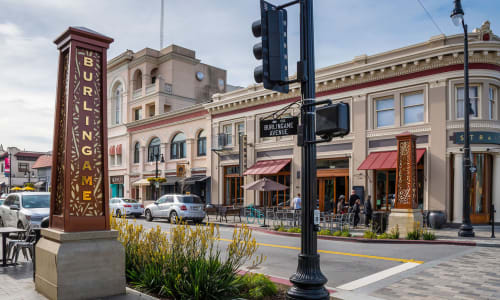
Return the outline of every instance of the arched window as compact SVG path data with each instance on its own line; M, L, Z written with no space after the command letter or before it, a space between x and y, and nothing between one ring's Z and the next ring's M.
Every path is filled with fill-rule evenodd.
M133 85L133 89L134 91L142 88L142 72L141 70L137 70L134 75L133 80L134 80Z
M197 155L200 156L205 156L206 154L206 132L203 130L201 130L198 135L197 142Z
M121 93L121 87L118 87L115 92L114 97L115 104L114 114L114 118L115 124L120 124L121 122L121 104L122 100Z
M148 162L156 161L155 160L155 156L160 154L160 139L156 137L157 138L152 139L148 147Z
M178 159L185 158L186 156L186 138L185 134L181 132L174 136L171 143L171 159Z
M138 141L136 144L135 142L134 151L134 163L139 163L140 159L140 144Z
M151 80L151 84L155 84L156 81L158 76L158 69L156 68L152 70L150 74Z

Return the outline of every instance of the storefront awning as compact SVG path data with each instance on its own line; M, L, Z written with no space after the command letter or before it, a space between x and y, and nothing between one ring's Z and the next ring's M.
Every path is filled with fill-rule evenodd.
M171 177L166 177L166 182L161 183L161 185L176 185L174 184L182 180L186 178L182 177L170 176Z
M40 188L44 186L45 185L45 181L38 181L40 182L36 182L34 185L35 187Z
M131 184L134 186L146 186L152 184L145 178L143 179L141 179L136 181Z
M397 163L397 151L384 151L380 152L371 152L368 156L358 168L358 170L371 170L392 169L396 169ZM420 161L426 150L427 149L416 149L416 160L417 164Z
M256 163L251 167L244 172L243 175L268 175L275 174L282 170L288 163L290 163L291 159L280 159L278 160L272 160L260 161Z
M5 184L5 182L0 182L0 186L4 186Z
M202 182L210 178L210 176L200 175L194 175L194 176L187 178L184 180L183 181L184 184L195 184L197 182Z

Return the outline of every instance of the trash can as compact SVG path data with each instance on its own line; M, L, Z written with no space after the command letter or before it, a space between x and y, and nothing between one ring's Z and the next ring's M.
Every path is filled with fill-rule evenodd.
M444 212L442 211L429 211L428 218L428 226L434 229L441 229L442 227L446 222L446 216Z

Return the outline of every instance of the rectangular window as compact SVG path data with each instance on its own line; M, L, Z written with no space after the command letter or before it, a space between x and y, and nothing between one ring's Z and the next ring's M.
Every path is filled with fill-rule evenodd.
M18 166L18 171L21 172L27 172L29 169L29 164L27 163L19 163Z
M403 96L403 122L406 126L406 124L419 123L424 122L424 97L422 92L417 94L409 94Z
M383 127L390 126L394 125L395 120L394 107L394 99L392 98L387 98L389 99L384 99L376 100L376 127Z
M223 126L223 132L226 136L226 145L232 145L232 124L228 124Z
M120 166L122 163L122 156L121 154L117 154L116 157L116 165Z
M456 91L456 117L459 118L464 118L464 103L465 96L464 90L465 91L464 87L458 87ZM475 117L478 117L478 107L479 109L478 103L479 99L478 88L477 86L471 86L473 87L469 87L469 96L472 112L471 110L470 114Z
M495 118L496 100L496 93L497 89L494 87L489 87L489 102L488 100L489 106L489 119L492 120Z
M134 109L134 120L136 121L141 119L142 117L142 109L140 108L136 108L138 109Z

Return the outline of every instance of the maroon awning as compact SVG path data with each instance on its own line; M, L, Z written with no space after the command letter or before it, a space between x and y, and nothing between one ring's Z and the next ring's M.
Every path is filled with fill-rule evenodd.
M278 160L272 160L260 161L256 163L251 167L244 172L243 175L268 175L275 174L282 170L288 163L290 163L291 159L280 159Z
M368 156L358 168L358 170L373 170L392 169L396 169L397 163L397 151L383 151L379 152L371 152ZM416 163L418 164L427 149L416 149Z

